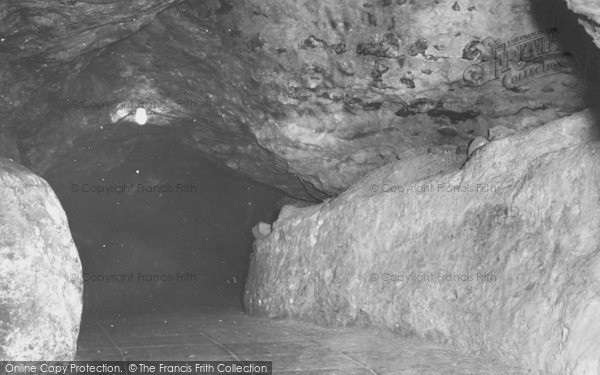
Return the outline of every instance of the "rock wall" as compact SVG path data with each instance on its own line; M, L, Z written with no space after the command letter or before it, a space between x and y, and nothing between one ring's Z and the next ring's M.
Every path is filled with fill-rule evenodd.
M595 140L592 114L584 112L514 135L499 135L475 151L461 170L443 162L438 168L416 170L420 158L402 161L371 173L338 197L320 205L303 208L284 207L270 234L257 240L245 293L245 305L248 312L276 317L291 317L328 324L372 324L386 327L396 332L448 342L468 351L493 353L503 360L545 374L597 374L600 368L600 144Z
M573 45L561 45L562 36L569 33L567 23L554 18L549 6L537 13L530 0L484 1L426 0L422 1L388 0L329 2L305 1L251 0L234 7L222 20L236 40L244 40L254 48L246 54L255 58L256 74L271 109L260 121L252 123L252 130L260 144L287 162L294 173L320 190L335 194L343 191L367 172L394 160L407 149L454 144L460 154L471 139L486 134L489 128L499 125L517 129L540 125L582 109L583 85L576 75L578 54Z
M82 271L79 257L71 236L66 216L58 200L49 185L42 179L16 163L0 158L0 360L71 360L75 354L82 308Z

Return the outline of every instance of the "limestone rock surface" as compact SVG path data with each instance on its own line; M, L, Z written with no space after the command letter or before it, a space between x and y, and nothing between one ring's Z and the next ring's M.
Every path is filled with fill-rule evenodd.
M593 130L594 118L589 112L582 112L540 127L491 141L479 149L461 169L450 164L418 174L405 173L410 161L399 162L371 173L336 198L319 205L302 208L285 206L270 234L256 241L245 296L245 305L248 312L276 317L289 317L327 324L382 326L401 334L414 335L451 343L467 351L492 353L508 363L523 365L534 373L551 374L597 374L600 368L600 147Z
M46 181L16 163L0 158L0 360L71 360L75 354L82 308L82 271L79 256L71 236L67 219L60 203Z

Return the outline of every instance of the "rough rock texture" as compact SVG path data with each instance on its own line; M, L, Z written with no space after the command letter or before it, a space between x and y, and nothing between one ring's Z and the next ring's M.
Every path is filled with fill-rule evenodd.
M468 143L477 136L486 136L488 128L499 125L515 129L531 128L581 109L584 84L592 80L578 77L575 62L589 59L560 37L573 31L564 20L547 11L551 6L525 0L464 2L451 0L301 1L289 0L213 1L133 1L93 2L53 0L41 3L34 1L7 1L0 5L0 107L2 133L19 141L23 162L41 175L73 153L82 139L101 139L107 132L120 134L123 146L132 144L128 131L121 132L137 105L150 109L148 126L178 133L177 146L200 150L222 165L306 200L317 201L343 191L361 176L411 150L422 150L434 146L456 146L456 152L466 156ZM127 154L106 152L113 166ZM80 162L82 171L95 166Z
M375 324L399 332L449 342L466 350L491 352L507 362L519 363L538 374L596 374L600 369L600 145L592 130L593 116L584 112L526 131L487 143L460 169L445 168L413 174L410 161L387 166L370 174L338 197L320 205L304 208L284 207L270 234L256 241L245 297L247 311L276 317L288 316L316 322L338 324Z
M398 154L415 147L447 144L466 147L473 135L484 135L489 127L502 124L518 129L542 123L574 110L580 103L578 97L581 87L573 75L574 63L560 53L567 49L557 44L557 34L565 30L548 31L560 26L533 14L529 0L481 1L472 4L453 1L403 1L289 2L256 0L244 2L244 7L234 7L235 21L229 28L254 36L261 42L260 52L265 62L257 66L262 84L268 87L268 97L279 113L254 126L253 130L262 145L286 160L297 174L321 190L339 193L367 171L396 159ZM519 50L536 40L537 48ZM549 68L552 61L559 61L556 70ZM551 70L560 74L549 76Z
M72 239L64 211L49 185L42 179L16 163L0 158L0 360L71 360L75 353L82 308L82 271L79 256Z
M252 232L255 239L258 239L270 234L271 230L271 225L267 223L261 222L257 223L252 229Z
M30 57L42 57L49 60L69 61L85 53L92 52L109 44L129 36L153 20L155 14L163 10L170 5L181 2L182 0L83 1L75 0L52 0L41 2L33 0L7 0L0 3L0 17L3 21L0 25L0 53L9 55L12 61Z
M579 22L592 37L596 45L600 48L600 4L595 0L566 0L568 7L580 16Z

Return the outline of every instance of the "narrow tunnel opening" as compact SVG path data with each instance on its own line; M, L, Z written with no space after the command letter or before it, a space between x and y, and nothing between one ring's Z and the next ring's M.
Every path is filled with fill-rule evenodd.
M253 240L252 227L260 222L271 224L285 195L278 190L237 175L232 169L220 166L196 151L180 146L175 132L162 129L143 128L130 123L120 123L118 132L101 138L85 137L73 146L73 151L63 156L59 166L48 171L47 179L54 188L68 216L71 230L82 261L84 288L84 318L121 317L158 312L180 311L184 309L209 310L241 310L243 292Z

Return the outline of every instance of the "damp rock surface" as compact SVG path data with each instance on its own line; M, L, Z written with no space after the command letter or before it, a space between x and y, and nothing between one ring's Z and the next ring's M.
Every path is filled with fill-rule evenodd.
M41 178L16 163L0 158L0 360L72 360L75 354L82 307L82 270L78 253L72 239L65 213L50 186Z
M468 352L487 352L510 364L519 364L536 373L553 374L596 374L600 368L600 216L600 144L592 134L593 117L586 111L550 123L545 126L491 141L480 148L461 169L448 166L439 170L408 176L403 171L406 161L373 172L335 199L310 207L284 207L270 234L256 241L245 296L245 308L254 314L295 318L323 324L381 326L403 335L415 335L432 340L450 343Z

